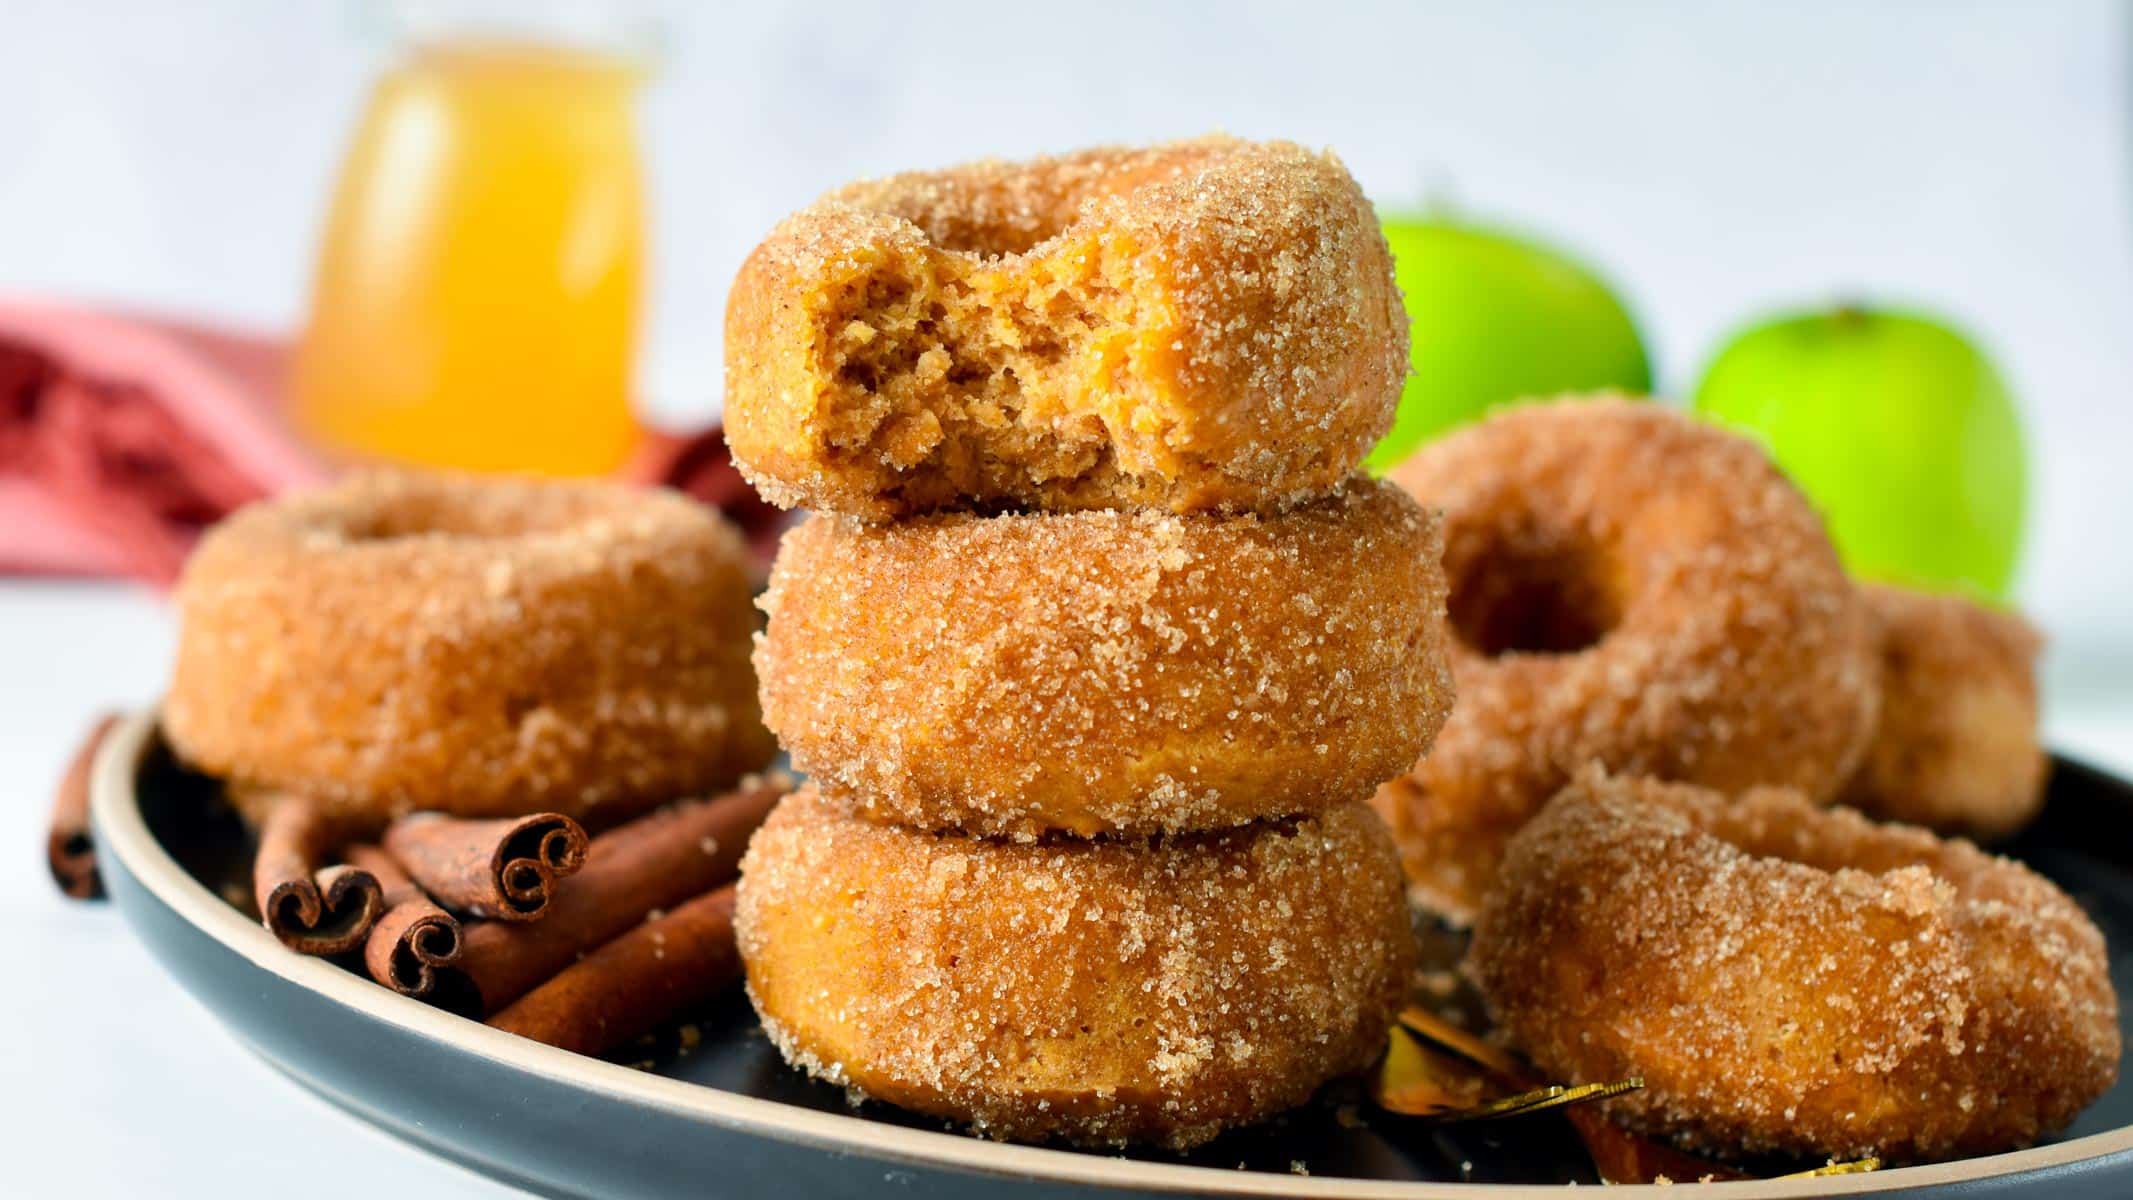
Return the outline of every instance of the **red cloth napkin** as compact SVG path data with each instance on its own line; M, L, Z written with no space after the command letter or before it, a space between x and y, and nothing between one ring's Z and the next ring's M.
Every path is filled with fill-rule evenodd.
M228 332L179 321L128 316L0 294L0 572L130 577L164 586L172 582L199 532L242 503L327 478L333 469L304 445L283 420L286 344L275 339ZM760 500L733 466L718 429L686 433L650 432L620 478L675 487L725 511L749 536L761 563L768 563L785 516Z

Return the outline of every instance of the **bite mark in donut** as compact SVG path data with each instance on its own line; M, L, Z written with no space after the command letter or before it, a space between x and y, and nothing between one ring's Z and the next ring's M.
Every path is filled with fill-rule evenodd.
M1372 208L1337 159L1292 145L1212 137L1137 150L1103 149L1021 163L987 162L848 185L782 223L744 265L731 293L726 326L728 435L741 468L771 501L880 520L941 508L1034 506L1059 510L1144 505L1178 510L1274 508L1332 488L1388 428L1407 366L1407 324Z

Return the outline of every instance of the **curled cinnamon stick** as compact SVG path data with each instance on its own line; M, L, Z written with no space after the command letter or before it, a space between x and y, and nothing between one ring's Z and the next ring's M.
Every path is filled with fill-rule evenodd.
M619 826L592 840L583 869L553 900L544 919L536 923L476 922L463 929L464 948L458 967L478 989L483 1011L494 1014L570 965L579 957L630 930L654 910L675 906L734 878L748 838L792 784L789 778L775 776L744 783L741 789L711 800L684 801Z
M589 842L582 828L569 817L553 813L489 820L469 820L433 813L419 813L396 820L385 832L384 848L434 899L451 908L477 916L516 922L533 921L545 915L557 881L576 873L584 864Z
M375 876L349 865L317 866L332 849L333 832L316 804L302 795L280 794L266 806L254 866L254 895L265 926L290 949L306 955L329 956L344 953L363 940L383 908L382 891Z
M98 716L70 761L55 794L48 835L48 861L53 880L63 894L74 899L99 899L105 894L98 869L89 817L90 777L96 752L119 718L115 712Z
M489 1025L578 1053L600 1054L679 1015L739 980L742 970L734 934L734 886L727 884L685 903L658 919L643 922L571 965L491 1018Z
M364 957L367 970L376 981L404 995L421 998L435 991L440 973L458 959L462 945L460 927L456 919L430 899L386 852L372 844L350 846L345 853L351 865L374 876L381 889L384 911L365 938Z

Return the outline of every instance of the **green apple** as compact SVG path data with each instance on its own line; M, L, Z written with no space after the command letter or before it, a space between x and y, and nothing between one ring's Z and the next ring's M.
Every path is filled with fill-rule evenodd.
M1736 335L1710 365L1696 393L1696 411L1755 435L1817 504L1848 567L1862 577L2004 598L2019 556L2027 504L2026 458L2019 414L1994 364L1969 338L1939 319L1915 313L1844 308L1772 319Z
M1641 395L1651 389L1651 370L1638 330L1622 303L1591 271L1560 252L1508 234L1429 215L1392 215L1381 219L1411 324L1411 366L1393 426L1365 463L1379 473L1397 463L1422 442L1504 403L1579 390L1619 390Z

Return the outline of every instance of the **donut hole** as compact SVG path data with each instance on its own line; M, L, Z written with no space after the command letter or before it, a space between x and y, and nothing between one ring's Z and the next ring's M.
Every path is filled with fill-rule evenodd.
M939 249L978 259L993 259L1024 254L1063 232L1068 223L1066 214L1050 210L1039 210L1031 212L998 212L969 214L935 214L925 224L929 237Z
M578 525L594 515L594 506L567 488L514 490L508 502L488 502L477 492L452 493L413 486L363 510L349 513L339 524L339 535L350 543L386 543L412 539L440 537L481 541L522 538L531 535L560 532Z
M986 179L935 178L934 186L915 192L864 197L863 206L894 215L920 228L935 248L977 262L1024 255L1067 232L1091 202L1161 177L1161 171L1115 169L1089 176L1022 172Z
M1516 654L1573 654L1596 646L1620 622L1621 610L1602 552L1587 540L1509 539L1493 543L1449 568L1448 616L1456 633L1467 646L1488 658Z
M1698 829L1752 859L1788 863L1818 872L1859 871L1885 880L1899 873L1910 872L1930 881L1935 875L1937 848L1930 842L1837 821L1789 823L1770 820L1768 809L1810 803L1805 795L1783 788L1754 788L1743 793L1741 802L1702 815Z
M385 543L438 536L477 539L493 539L514 534L519 531L506 531L465 519L465 514L440 513L422 516L406 513L382 514L352 524L344 530L344 536L352 543Z

